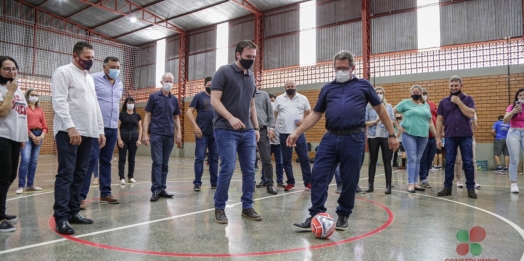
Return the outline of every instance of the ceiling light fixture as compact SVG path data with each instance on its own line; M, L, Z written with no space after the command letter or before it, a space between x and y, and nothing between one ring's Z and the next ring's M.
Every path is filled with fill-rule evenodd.
M130 19L131 23L135 23L137 20L137 18L135 17L131 17Z

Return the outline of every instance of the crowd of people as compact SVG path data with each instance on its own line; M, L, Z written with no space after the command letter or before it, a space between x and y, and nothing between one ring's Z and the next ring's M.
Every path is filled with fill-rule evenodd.
M339 51L333 58L334 80L324 85L313 109L305 95L299 93L294 79L285 80L285 92L277 96L263 91L250 70L257 53L257 45L246 40L238 43L235 49L235 62L220 67L213 76L205 78L203 91L194 96L185 115L193 126L195 138L194 191L202 191L205 158L208 154L210 189L214 189L215 222L227 224L226 206L230 182L238 161L242 174L242 217L257 221L263 220L253 207L253 195L256 188L266 188L268 194L275 195L281 188L286 192L297 189L292 164L293 147L299 160L304 189L311 192L310 216L303 222L293 224L298 231L309 231L312 217L326 210L327 190L334 176L337 184L338 203L336 229L348 229L348 219L353 210L361 170L364 160L366 139L369 146L368 185L364 192L373 193L379 150L382 154L386 183L385 194L392 194L392 168L398 166L397 158L400 154L408 176L407 192L413 193L431 188L428 179L429 170L442 167L442 152L446 161L444 186L437 196L451 196L455 175L458 188L463 186L461 176L463 171L469 199L477 199L475 189L481 186L475 182L476 168L474 131L478 125L474 100L462 91L463 83L459 75L449 78L449 95L441 99L438 106L429 100L429 91L418 85L411 86L408 98L393 106L386 101L386 90L354 76L355 64L353 54L348 51ZM57 68L51 78L54 138L57 150L58 168L54 188L54 215L57 233L73 235L76 231L70 224L91 224L95 221L81 215L79 211L87 208L86 201L93 173L98 173L97 182L100 188L100 203L115 204L121 203L111 194L111 159L116 146L119 153L118 172L121 185L126 184L125 165L127 160L127 183L134 183L136 149L143 144L150 148L152 161L151 176L151 202L174 197L167 190L168 163L174 145L181 142L180 108L178 98L171 94L175 77L167 71L162 77L160 90L149 95L143 119L136 111L134 98L126 97L121 107L124 86L120 78L120 60L116 57L105 57L101 72L89 73L94 60L94 47L87 42L77 42L73 48L72 63ZM30 88L24 95L17 85L18 64L12 57L0 56L0 213L0 232L14 232L16 216L6 214L7 191L18 174L19 179L17 193L41 190L34 182L40 148L49 129L38 100L39 92ZM509 172L512 193L518 193L517 178L520 150L524 150L524 116L523 112L524 88L517 91L514 101L493 126L496 172ZM317 124L324 116L326 131L319 144L312 169L305 132ZM255 178L255 165L257 150L262 164L261 181L257 184ZM500 156L505 155L503 169Z

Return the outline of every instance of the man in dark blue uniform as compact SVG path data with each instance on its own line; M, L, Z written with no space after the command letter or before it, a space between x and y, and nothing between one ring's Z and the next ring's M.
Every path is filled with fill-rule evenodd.
M310 225L312 217L327 210L324 205L327 199L328 186L333 177L336 167L340 162L340 173L342 181L342 190L338 200L336 230L344 230L348 228L348 218L354 208L355 196L360 174L365 147L365 110L368 103L373 106L389 133L395 133L391 121L385 108L376 94L374 89L367 80L354 77L352 73L355 69L354 62L354 57L351 52L343 50L334 56L335 80L327 84L321 89L317 103L312 114L305 119L304 123L295 130L287 139L287 146L294 146L298 137L317 123L325 112L327 131L320 142L316 156L311 179L311 196L312 206L309 210L310 216L302 223L295 223L294 227L298 230L305 231L311 231ZM395 134L391 134L388 141L390 149L394 151L398 148L399 144Z

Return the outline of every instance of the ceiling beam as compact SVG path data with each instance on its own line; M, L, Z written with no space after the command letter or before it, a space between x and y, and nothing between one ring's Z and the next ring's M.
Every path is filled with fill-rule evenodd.
M178 18L184 16L192 14L218 5L225 3L230 1L228 0L225 0L218 2L205 6L180 14L176 15L172 17L167 18L166 20L170 20Z
M245 9L251 12L256 15L263 15L261 11L255 6L248 1L246 0L229 0L239 5Z
M151 27L154 26L150 24L150 25L145 26L128 32L115 36L113 37L116 39L126 36L130 34L132 34L141 30L143 30Z

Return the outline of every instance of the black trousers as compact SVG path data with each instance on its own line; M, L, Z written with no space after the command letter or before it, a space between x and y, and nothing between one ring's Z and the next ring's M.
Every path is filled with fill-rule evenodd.
M4 138L0 138L0 221L5 219L6 211L6 202L8 190L13 181L15 180L17 173L20 154L21 143L13 141L9 139Z
M120 136L124 144L122 148L118 147L119 155L119 160L118 167L119 175L120 179L125 179L125 173L126 155L127 153L128 169L128 178L130 179L134 177L135 163L137 148L136 142L138 141L138 132L135 130L131 131L125 130L120 130Z
M386 180L386 184L391 184L392 170L391 162L392 152L389 148L388 138L368 138L368 146L370 158L368 176L370 185L373 185L376 172L376 168L378 159L378 154L380 148L382 152L382 156L385 172Z

